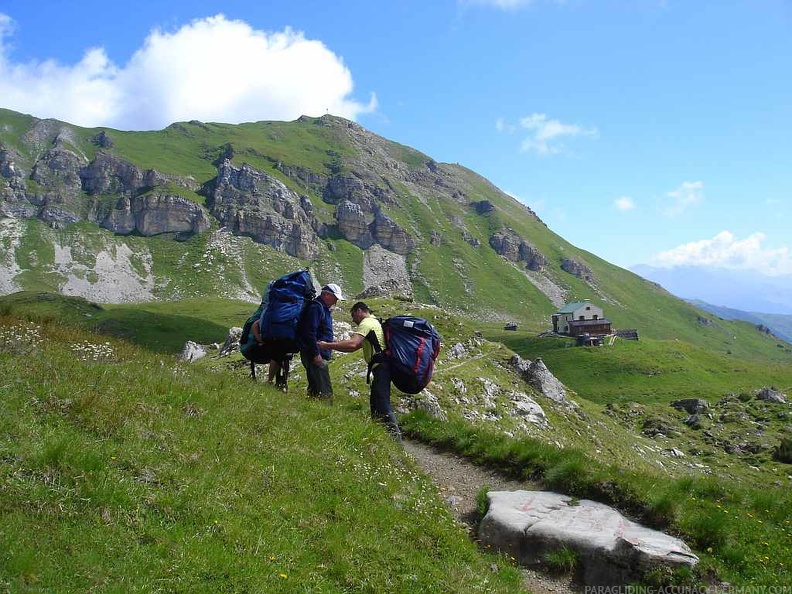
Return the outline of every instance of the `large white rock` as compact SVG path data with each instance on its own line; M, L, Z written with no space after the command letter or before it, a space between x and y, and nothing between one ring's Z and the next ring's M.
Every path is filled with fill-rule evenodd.
M541 565L547 553L566 547L578 552L582 583L589 586L617 586L635 582L647 571L659 566L694 566L699 559L683 541L660 532L634 523L609 506L589 500L577 500L550 491L509 491L488 492L489 510L479 527L479 537L482 543L507 552L521 563L528 565Z
M182 351L178 357L179 360L191 363L207 355L206 348L202 345L191 341L187 341Z

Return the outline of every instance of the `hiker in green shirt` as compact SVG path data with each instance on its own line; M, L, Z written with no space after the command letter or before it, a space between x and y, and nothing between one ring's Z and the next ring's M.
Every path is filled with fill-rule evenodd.
M361 300L353 305L350 312L353 321L358 327L348 340L333 342L318 342L319 349L329 349L344 352L353 352L362 348L364 359L370 366L373 360L370 394L370 408L372 418L384 424L397 441L401 441L401 432L395 415L391 407L390 396L391 385L390 370L387 360L381 356L375 356L381 351L385 344L384 334L379 320L371 314L369 307Z

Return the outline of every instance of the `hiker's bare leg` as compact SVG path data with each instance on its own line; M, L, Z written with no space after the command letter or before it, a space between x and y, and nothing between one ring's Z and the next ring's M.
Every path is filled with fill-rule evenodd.
M277 361L271 360L269 363L268 373L268 377L267 382L269 383L273 383L278 372L280 368L280 366Z

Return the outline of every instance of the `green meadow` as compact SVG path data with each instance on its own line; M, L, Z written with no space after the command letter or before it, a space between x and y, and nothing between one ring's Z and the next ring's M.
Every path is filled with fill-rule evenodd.
M252 304L222 299L107 306L50 294L24 293L0 298L0 582L7 591L337 592L520 592L521 575L509 559L481 551L452 517L435 488L383 429L368 420L368 406L357 354L341 358L331 367L338 393L332 406L306 399L298 378L287 395L249 379L240 355L219 359L211 355L191 365L175 358L186 340L221 343L230 325L241 325ZM561 339L507 333L449 313L415 306L416 312L431 318L444 337L445 351L482 329L487 338L479 356L452 363L441 355L431 390L443 401L449 418L444 422L417 411L399 416L409 438L447 449L513 477L540 481L546 488L611 504L630 517L684 538L702 560L694 572L649 574L647 585L785 585L792 579L792 504L789 487L789 409L755 401L748 392L771 382L788 391L790 374L783 366L652 338L595 349L571 348ZM504 368L515 351L528 359L541 356L581 409L570 417L541 400L553 428L544 434L506 433L494 423L468 421L446 398L455 377L471 384L484 373L502 385L514 380ZM636 444L655 443L640 432L649 418L671 426L661 443L692 456L697 449L707 471L688 465L658 467L636 451ZM704 419L705 428L689 428L668 401L679 397L723 398L732 391L733 420ZM770 446L746 458L725 453L701 436L723 425L740 433L755 429L759 418ZM373 300L376 310L386 316L412 306L391 300ZM574 572L574 557L560 552L547 565ZM349 321L343 309L335 317Z

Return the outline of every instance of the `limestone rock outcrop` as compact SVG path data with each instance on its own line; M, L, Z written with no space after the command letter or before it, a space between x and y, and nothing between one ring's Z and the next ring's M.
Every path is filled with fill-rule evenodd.
M101 223L102 227L119 234L124 235L136 232L144 236L151 236L167 233L182 233L191 234L204 232L212 226L205 210L199 205L189 199L160 190L155 190L147 194L130 198L125 196L120 198L116 206Z
M489 240L490 246L500 255L513 262L523 262L528 270L538 271L547 265L547 260L539 249L523 239L512 230L504 230L493 234Z
M576 277L589 283L593 283L595 280L592 270L588 266L583 263L570 258L564 258L561 263L561 269Z
M584 586L616 587L638 582L648 571L660 567L694 567L699 559L684 542L679 539L630 521L615 510L603 504L588 500L575 500L568 496L550 492L521 491L493 491L488 493L489 509L481 523L478 536L482 544L506 552L523 564L530 566L541 565L546 554L564 547L577 553Z
M319 254L319 236L313 226L320 227L302 199L278 180L245 164L240 168L235 167L228 159L218 167L218 175L209 203L210 211L222 224L235 233L248 236L260 243L264 243L298 258L313 259Z

